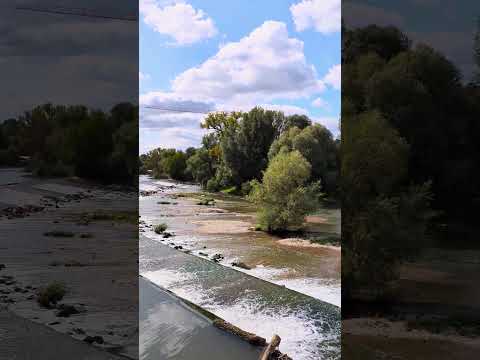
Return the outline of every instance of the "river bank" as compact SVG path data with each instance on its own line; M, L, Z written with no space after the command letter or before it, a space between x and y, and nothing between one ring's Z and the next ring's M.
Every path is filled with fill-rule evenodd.
M340 308L288 288L293 287L318 290L318 297L328 298L328 280L339 285L339 254L326 253L314 255L309 251L295 250L276 243L280 239L261 232L251 230L253 223L251 204L243 201L233 202L223 195L219 196L213 206L198 205L199 200L181 194L201 191L191 185L159 181L140 177L140 191L150 191L140 195L141 232L140 241L140 273L155 284L165 288L243 329L269 339L276 333L282 338L280 350L296 360L336 359L340 358ZM153 228L158 223L164 223L168 226L164 233L156 234ZM236 262L246 264L250 269L241 268L232 264ZM334 228L338 225L327 224L328 229ZM336 299L333 291L331 298Z
M280 286L276 285L205 259L176 250L147 237L140 236L140 273L148 280L199 306L246 331L251 332L268 339L277 333L281 338L280 351L289 355L295 360L338 359L340 355L340 309L334 306Z
M210 259L216 256L216 261L225 266L231 267L239 263L245 264L247 268L236 268L251 275L306 294L337 306L341 305L340 292L341 287L340 264L341 255L335 246L331 247L329 239L339 239L341 222L340 209L320 208L306 225L306 230L303 245L311 242L310 237L320 242L311 246L288 246L280 241L281 237L254 230L255 226L255 206L245 200L221 194L208 194L208 198L214 198L215 202L211 206L198 205L201 191L198 187L187 184L177 184L167 181L158 181L142 175L140 179L140 189L144 191L155 188L160 191L153 196L140 196L141 233L151 238L173 247L181 246L183 250L188 251L197 256ZM162 234L155 234L152 227L164 222L175 236L170 238L164 238Z
M385 353L400 358L425 360L474 359L480 351L480 291L478 285L478 275L480 271L480 250L476 249L431 247L425 250L413 261L402 265L399 270L399 278L396 282L390 300L373 304L371 299L358 300L350 305L348 317L342 320L342 349L347 355L355 353L358 359L375 359L385 348Z
M2 326L0 333L0 338L2 346L0 348L0 359L30 359L47 360L58 359L81 360L118 360L125 359L125 357L113 354L102 349L99 349L86 343L54 330L50 327L21 317L12 312L5 309L0 309L0 322Z
M0 300L9 311L19 317L49 328L62 335L109 352L134 359L138 357L138 304L136 296L138 287L137 271L138 245L137 219L138 213L136 192L121 191L114 187L99 186L77 180L36 178L20 169L0 169L0 228L0 256L2 264L0 268ZM37 301L38 291L53 283L62 283L65 289L65 296L53 307L40 306ZM44 346L54 351L56 342Z

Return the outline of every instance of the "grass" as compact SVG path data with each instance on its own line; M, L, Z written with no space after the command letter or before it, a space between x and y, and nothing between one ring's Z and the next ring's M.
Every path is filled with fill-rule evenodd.
M167 225L165 223L161 223L161 224L156 225L154 229L154 231L156 234L160 234L164 233L167 229Z
M408 321L407 325L408 329L426 330L431 333L438 334L450 334L455 333L461 336L470 337L478 337L480 334L480 323L477 318L459 317L446 317L444 318L425 318Z
M234 186L220 190L221 193L228 195L241 195L236 186Z
M89 213L85 213L81 216L85 222L96 221L110 221L124 223L137 224L138 220L138 212L120 211L105 211L100 210Z
M311 243L319 244L322 245L339 246L341 245L341 241L340 236L313 236L309 237L310 234L307 234L306 238L311 241Z
M50 308L56 305L58 301L62 300L66 293L66 288L64 284L60 282L52 282L47 286L38 290L37 297L37 302L42 306L46 308Z
M44 236L53 237L74 237L74 233L67 231L58 230L54 230L52 231L46 232L43 234Z
M197 202L197 205L206 205L204 206L214 205L215 203L215 199L207 197L206 197Z

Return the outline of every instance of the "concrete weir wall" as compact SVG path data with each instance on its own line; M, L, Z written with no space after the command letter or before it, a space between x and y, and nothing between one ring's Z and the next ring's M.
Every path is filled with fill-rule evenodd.
M259 346L252 345L238 337L214 327L213 322L217 317L205 310L199 308L152 283L148 280L140 276L139 282L140 294L140 311L139 315L140 327L140 358L145 360L152 359L182 359L217 360L224 359L239 360L258 359L263 348Z

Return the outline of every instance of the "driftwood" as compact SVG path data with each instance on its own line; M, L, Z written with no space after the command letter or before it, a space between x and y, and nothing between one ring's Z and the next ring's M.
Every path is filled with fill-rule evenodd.
M218 328L233 334L249 342L250 344L260 346L266 346L266 339L251 333L245 331L221 319L216 319L213 321L213 325Z
M276 348L280 345L281 339L278 335L274 335L271 340L267 347L264 350L261 355L259 360L292 360L287 354L283 354Z
M278 335L274 335L271 340L267 347L264 350L260 358L260 360L269 360L269 359L272 354L276 349L279 345L281 341L281 339Z

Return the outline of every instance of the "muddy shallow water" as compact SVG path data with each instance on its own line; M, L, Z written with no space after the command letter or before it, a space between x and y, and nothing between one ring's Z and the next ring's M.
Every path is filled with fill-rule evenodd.
M198 200L190 197L177 197L172 194L197 192L201 190L197 186L176 184L176 188L170 188L156 195L140 198L140 212L143 221L151 225L166 223L169 231L175 233L175 238L165 239L153 232L153 228L145 228L144 235L167 244L173 243L191 251L195 255L211 258L215 254L223 255L222 265L231 267L233 262L243 262L252 270L238 269L256 277L279 284L337 306L341 304L340 292L341 286L340 263L340 251L326 247L298 247L286 246L279 242L280 238L266 233L251 230L255 224L254 207L251 203L237 198L221 196L216 199L215 205L209 206L197 205ZM323 238L338 238L340 234L340 210L323 208L317 211L306 225L307 237ZM140 189L152 189L159 186L171 186L172 183L152 180L148 177L140 177Z
M253 332L268 339L274 334L279 334L282 339L280 350L289 354L294 360L340 359L340 308L331 304L340 303L340 251L327 248L299 248L278 244L279 238L264 233L251 230L255 222L252 204L238 199L220 196L213 206L197 205L198 199L173 194L199 192L198 188L192 185L174 184L141 177L140 190L160 190L156 195L140 196L141 231L140 242L140 273L154 283L204 308L247 331ZM340 217L334 210L323 209L321 215L322 221L311 225L316 229L323 226L320 236L335 236L339 223L329 221ZM168 239L153 232L153 226L164 222L168 227L166 231L174 235ZM253 269L249 270L232 267L234 261L241 261ZM216 253L223 256L217 264L211 259Z

